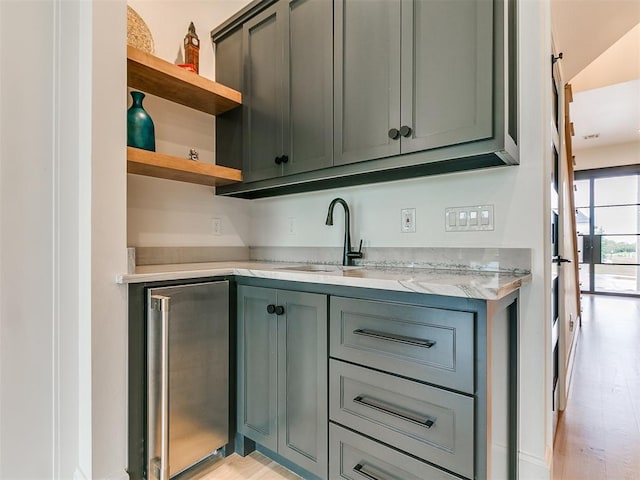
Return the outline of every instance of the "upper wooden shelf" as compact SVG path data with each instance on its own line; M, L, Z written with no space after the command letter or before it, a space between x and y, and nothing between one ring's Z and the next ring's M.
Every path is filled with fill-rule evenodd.
M136 48L127 46L127 81L129 86L206 113L217 115L240 106L242 102L242 96L240 92L186 70Z
M204 185L211 186L219 186L242 181L242 174L240 170L203 162L194 161L131 147L127 147L127 172L142 175Z

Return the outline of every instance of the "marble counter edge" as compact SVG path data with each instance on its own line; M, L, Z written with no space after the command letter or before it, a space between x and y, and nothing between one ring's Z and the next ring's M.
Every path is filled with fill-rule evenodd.
M376 269L362 268L347 271L323 272L289 271L285 268L293 265L280 264L276 266L259 262L249 265L245 262L240 262L236 265L226 261L224 266L214 264L199 264L197 268L193 268L193 264L157 266L168 270L163 271L116 275L116 283L123 284L192 279L221 276L239 276L320 284L366 288L385 290L488 300L498 300L531 281L531 274L516 275L505 272L430 270L416 275L414 269L407 269L406 273L400 269L396 269L391 272L382 270L376 279ZM363 272L368 273L367 277L357 276ZM398 278L387 278L392 275Z

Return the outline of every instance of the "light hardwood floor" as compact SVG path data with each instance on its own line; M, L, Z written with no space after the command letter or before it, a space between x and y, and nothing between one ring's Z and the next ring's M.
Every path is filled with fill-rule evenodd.
M196 471L189 474L189 480L301 480L301 478L285 468L258 452L255 451L245 457L233 454L226 458L217 462L201 468Z
M583 300L583 325L579 334L572 382L567 407L559 420L554 447L554 480L640 480L640 299L606 296L584 295Z

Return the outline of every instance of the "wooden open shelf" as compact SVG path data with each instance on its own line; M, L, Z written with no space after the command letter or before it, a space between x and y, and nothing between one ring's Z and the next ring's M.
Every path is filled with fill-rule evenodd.
M186 70L136 48L127 46L127 84L131 87L166 99L200 111L214 115L220 114L240 106L242 102L242 96L240 92Z
M242 101L241 93L237 91L186 70L136 48L127 46L127 84L131 87L209 114L216 115L238 107ZM242 181L242 171L230 168L171 156L127 146L127 173L137 174L210 186L219 186Z
M140 149L127 146L127 172L130 173L204 185L211 186L219 186L242 181L242 172L239 170L207 163L199 162Z

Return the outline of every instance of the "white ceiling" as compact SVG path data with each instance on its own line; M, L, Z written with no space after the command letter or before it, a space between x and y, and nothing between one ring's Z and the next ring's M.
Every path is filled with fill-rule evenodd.
M571 116L574 126L573 149L577 150L634 141L640 141L640 79L637 79L600 88L583 91L574 95L574 101L570 106ZM585 139L584 136L598 134L600 138Z
M561 68L565 81L572 84L574 100L570 107L571 119L574 124L573 146L575 150L629 142L640 141L640 0L552 0L552 25L556 50L563 53ZM599 138L586 140L582 137L599 133Z

